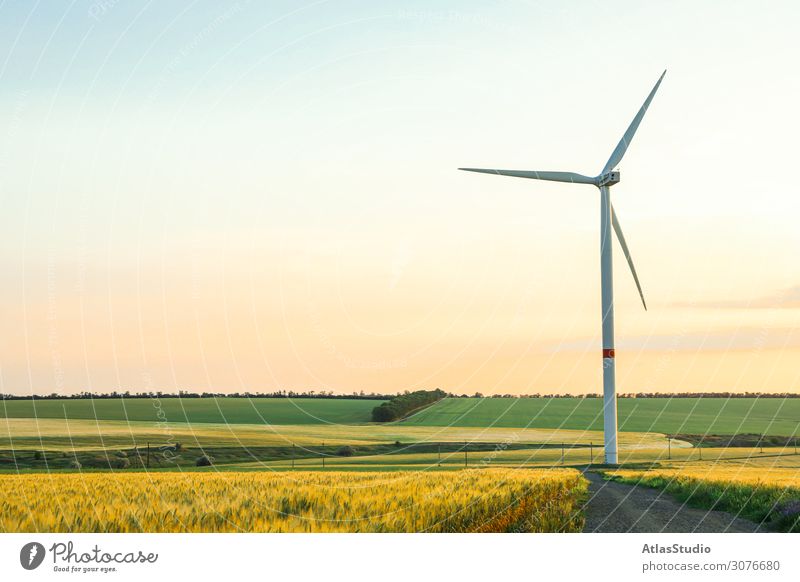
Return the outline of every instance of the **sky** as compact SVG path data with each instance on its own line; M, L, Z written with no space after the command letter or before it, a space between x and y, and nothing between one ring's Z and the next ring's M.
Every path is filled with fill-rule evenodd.
M599 197L596 188L457 172L463 166L598 173L661 72L668 72L620 168L622 180L611 193L649 304L645 313L618 245L614 248L618 391L800 391L800 188L794 178L800 129L798 3L723 2L349 1L138 2L123 0L0 3L0 319L0 392L17 394L120 390L270 391L276 389L387 392L428 387L469 394L601 393Z

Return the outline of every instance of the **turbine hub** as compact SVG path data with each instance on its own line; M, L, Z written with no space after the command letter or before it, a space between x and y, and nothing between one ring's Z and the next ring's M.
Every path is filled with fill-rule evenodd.
M612 172L608 172L598 177L598 186L604 186L609 187L620 182L620 171L612 171Z

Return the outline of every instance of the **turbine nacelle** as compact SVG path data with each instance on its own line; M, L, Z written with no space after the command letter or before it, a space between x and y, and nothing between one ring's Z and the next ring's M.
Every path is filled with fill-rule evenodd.
M597 177L597 187L609 187L616 184L620 181L620 171L611 171L603 174Z

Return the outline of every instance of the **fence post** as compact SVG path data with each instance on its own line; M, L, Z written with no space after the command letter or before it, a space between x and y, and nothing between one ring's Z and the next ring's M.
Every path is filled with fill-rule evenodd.
M466 468L468 464L467 449L467 441L464 441L464 465Z
M293 470L295 466L295 455L296 457L295 449L295 445L293 442L292 447L292 455L291 466Z
M321 451L322 457L322 466L324 469L325 465L325 456L324 449L325 443L323 440L322 444L322 448L323 450Z
M561 452L562 452L561 459L561 463L563 466L565 459L565 444L566 443L562 442Z
M593 442L590 442L590 464L593 464Z

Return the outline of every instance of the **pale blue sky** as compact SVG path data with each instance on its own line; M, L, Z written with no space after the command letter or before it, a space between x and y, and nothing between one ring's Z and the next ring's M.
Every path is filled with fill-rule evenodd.
M100 0L93 2L0 2L0 255L6 276L1 294L13 330L5 333L4 385L12 392L43 385L103 387L120 382L139 387L145 370L166 387L173 383L235 386L266 359L222 324L273 309L282 329L302 346L252 376L269 384L344 386L348 377L387 389L440 377L443 385L470 385L477 371L462 362L446 367L442 355L511 335L542 344L542 352L593 341L598 327L597 200L590 189L458 173L458 165L597 173L663 68L670 71L621 167L623 179L613 196L653 312L638 313L636 291L617 255L619 336L669 338L682 334L745 334L742 345L773 327L788 349L800 351L800 340L789 332L798 322L797 309L784 309L780 315L684 306L760 302L799 284L800 194L794 181L800 131L797 21L800 9L794 2L496 2L143 2ZM153 336L229 337L217 358L235 360L234 370L197 377L166 348L130 360L130 349L104 354L108 345L154 345ZM350 360L405 359L404 375L391 370L358 378L359 370L315 362L314 351L346 351ZM314 304L315 317L330 317L338 347L313 345L321 333L304 308L294 316L284 302L286 292ZM580 390L595 371L590 361L559 389ZM499 314L522 303L527 321L513 331ZM178 290L188 279L197 307L182 314ZM225 317L205 328L197 316L222 305ZM237 312L226 299L233 290L247 289L245 305ZM374 336L403 336L381 355ZM693 388L717 381L691 375L681 381ZM519 356L520 375L543 362ZM630 376L640 383L652 363L643 362ZM164 324L151 306L180 321ZM434 330L459 329L445 342ZM551 384L565 372L555 367L546 377ZM475 280L496 283L476 290ZM673 373L662 389L679 383ZM514 378L511 391L527 388Z

